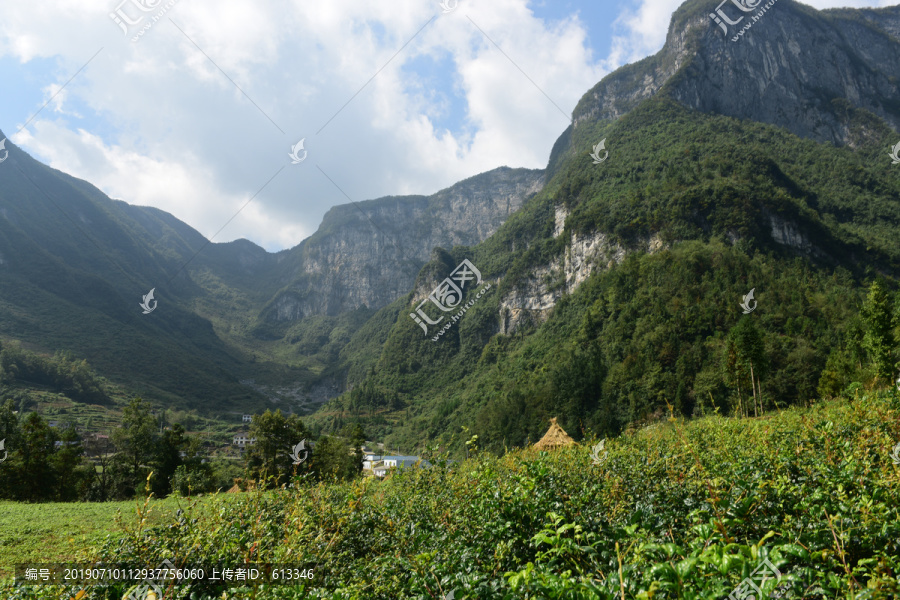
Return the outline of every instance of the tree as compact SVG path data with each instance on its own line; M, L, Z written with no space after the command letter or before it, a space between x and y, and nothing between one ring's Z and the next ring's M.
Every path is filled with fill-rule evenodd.
M335 479L340 480L350 479L358 475L361 470L361 452L350 452L350 447L344 438L323 436L316 443L315 453L312 458L311 467L317 478L322 481Z
M113 446L108 436L94 436L87 439L84 443L84 450L92 465L96 467L92 471L89 488L87 494L88 499L101 502L108 501L112 492L112 481L111 462Z
M361 425L357 423L352 426L345 427L344 431L342 431L342 436L350 440L350 446L354 449L353 460L348 470L349 475L353 477L358 476L362 471L362 463L364 459L364 454L362 448L365 442L365 434Z
M113 432L113 441L118 452L112 465L115 476L116 495L120 497L131 497L145 481L151 463L155 457L156 443L156 418L151 414L149 405L140 398L135 398L123 410L122 426Z
M290 455L294 448L301 440L308 439L310 435L303 423L296 415L284 416L279 409L273 413L268 410L261 415L254 415L250 430L250 438L256 438L256 443L248 450L247 467L251 478L261 481L265 480L269 486L277 486L286 483L294 469L293 460ZM308 441L306 446L307 452L310 447Z
M181 425L176 423L172 428L166 430L156 443L154 465L156 475L150 483L156 497L164 497L172 491L171 479L184 462L182 452L187 456L191 445L184 429Z
M871 286L862 313L865 324L865 332L863 343L873 364L875 376L883 381L892 382L895 368L894 354L896 347L896 341L894 337L892 308L890 295L879 280L875 280Z
M740 414L750 416L750 407L743 402L743 385L749 377L750 390L747 400L753 400L753 412L756 417L762 413L762 400L759 382L764 375L768 367L765 351L765 345L761 334L754 324L752 318L745 316L729 331L726 340L726 368L733 384L736 388L738 393L738 410Z
M37 413L30 413L23 421L18 439L16 473L17 495L19 499L30 501L38 501L52 498L56 485L56 474L51 464L51 458L54 452L56 437L55 433Z
M171 490L185 496L211 491L216 488L212 468L207 464L198 463L197 465L183 464L178 466L171 480Z
M3 442L4 447L0 452L0 459L5 459L0 465L0 497L14 498L16 486L13 456L19 446L19 427L18 418L15 412L15 402L9 398L0 408L0 438Z
M73 427L68 427L58 436L61 444L51 458L51 467L55 474L55 480L56 486L54 496L57 501L74 501L87 496L87 487L92 477L81 460L84 453L80 437Z

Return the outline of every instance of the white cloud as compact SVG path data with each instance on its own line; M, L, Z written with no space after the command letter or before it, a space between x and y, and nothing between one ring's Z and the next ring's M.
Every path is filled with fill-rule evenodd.
M283 166L282 170L215 240L245 237L272 249L293 246L313 231L330 206L348 201L341 190L356 201L392 194L432 193L459 180L501 165L541 168L579 98L612 68L655 52L662 46L669 20L679 0L646 0L619 12L611 54L600 62L590 54L584 25L576 18L549 23L535 17L526 0L460 0L457 10L443 15L436 1L361 2L354 0L260 2L256 0L180 0L134 44L109 17L122 0L43 0L39 2L5 2L0 9L0 57L13 56L31 73L46 71L46 58L56 62L51 80L14 93L31 94L35 111L102 47L101 51L13 141L53 166L94 183L112 197L169 211L206 235L212 235ZM440 83L463 97L454 103L408 70L425 56L453 66L451 72L437 74ZM465 108L463 124L450 132L435 123L457 104ZM291 166L287 153L300 138L306 138L307 161ZM3 115L19 127L30 115ZM120 6L131 15L141 15L131 0ZM318 168L340 185L339 191Z
M315 167L320 166L354 201L405 193L432 193L461 179L501 165L543 168L553 142L566 126L566 119L540 89L568 115L583 92L604 74L586 50L585 31L576 19L549 25L534 17L524 0L470 0L444 16L437 3L400 0L388 3L333 0L328 3L180 0L135 43L131 43L109 16L118 6L133 18L143 14L128 0L46 0L40 3L6 3L0 10L0 53L27 63L36 58L56 58L59 67L35 105L35 110L102 46L99 56L13 141L55 167L92 182L112 197L168 211L210 236L282 166L288 165L216 240L246 237L273 249L292 246L315 229L327 208L347 200ZM422 56L450 56L456 71L442 76L449 87L454 80L466 111L464 127L454 133L435 126L433 119L451 106L429 107L442 97L433 90L411 85L403 66ZM290 165L286 152L303 136L310 157L299 165ZM319 134L315 134L354 93L355 97ZM503 49L502 53L479 31L474 22ZM433 16L433 20L412 41L408 41Z

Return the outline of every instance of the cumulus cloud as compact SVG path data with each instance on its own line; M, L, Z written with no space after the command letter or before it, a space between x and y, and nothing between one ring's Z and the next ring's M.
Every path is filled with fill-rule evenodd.
M276 176L215 241L246 237L273 249L292 246L315 230L324 212L334 204L367 199L389 194L432 193L463 178L503 165L541 168L580 95L604 74L587 49L585 28L575 19L549 24L535 18L524 0L472 0L443 15L438 4L403 0L387 3L334 0L327 3L190 0L156 2L152 0L49 0L39 3L7 3L0 11L0 55L15 57L26 71L36 58L56 61L52 80L30 91L36 110L102 47L102 51L13 141L57 168L94 183L110 196L166 210L210 236L277 172ZM403 69L421 57L444 57L454 72L441 74L448 87L441 92L409 84L416 72ZM302 137L310 156L301 165L291 165L287 152ZM166 3L171 7L134 43L129 38ZM125 35L109 14L143 20ZM4 130L18 129L28 117L5 115ZM457 94L462 114L453 114L445 93ZM455 124L448 129L434 124L441 115ZM315 166L335 180L338 190Z
M293 246L316 229L324 213L333 205L393 194L432 193L459 180L499 166L542 168L579 97L612 69L659 50L678 0L648 0L618 7L610 55L593 57L585 25L577 16L554 22L535 17L526 0L460 0L457 10L443 15L437 2L332 0L328 2L233 0L44 0L38 3L4 3L0 11L0 57L15 58L27 73L46 75L49 80L14 93L32 95L34 111L57 94L25 129L13 134L31 115L3 115L3 129L15 142L52 166L94 183L113 198L164 209L211 237L252 197L253 201L214 239L221 242L244 236L272 250ZM309 158L299 165L290 164L289 149L303 137ZM112 17L142 21L124 34ZM423 65L440 65L440 72L425 73ZM136 43L130 38L151 23ZM152 20L163 5L169 7L156 21Z

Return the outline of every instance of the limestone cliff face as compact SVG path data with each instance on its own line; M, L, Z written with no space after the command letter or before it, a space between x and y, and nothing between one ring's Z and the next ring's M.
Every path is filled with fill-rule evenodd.
M451 248L457 245L474 245L486 239L516 210L544 186L543 170L513 169L504 167L465 180L431 196L390 197L332 208L326 215L318 231L282 259L293 266L283 276L284 286L263 310L264 319L272 321L291 321L314 315L333 315L360 307L379 308L410 292L420 268L426 263L435 247Z
M655 55L610 74L585 95L574 112L574 126L589 120L616 120L641 101L661 92L690 108L780 126L800 136L838 145L853 144L852 109L862 109L878 116L895 130L900 128L900 8L816 10L790 0L736 0L723 2L718 8L726 19L719 26L709 14L719 16L715 2L690 1L675 12L664 48ZM753 9L744 11L737 4Z
M527 279L519 282L513 290L506 293L499 303L500 333L510 334L523 324L537 325L548 318L551 310L564 294L571 294L596 271L607 269L623 261L628 250L617 243L611 241L606 233L594 232L587 235L572 234L568 240L564 254L547 265L537 268ZM653 253L665 248L659 236L654 235L645 240L640 248L630 249ZM554 236L563 235L565 220L568 214L564 207L556 207Z

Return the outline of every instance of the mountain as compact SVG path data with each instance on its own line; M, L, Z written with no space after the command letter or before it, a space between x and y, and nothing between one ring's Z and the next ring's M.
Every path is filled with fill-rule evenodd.
M290 283L279 291L264 308L262 318L268 321L292 321L315 315L334 315L363 306L377 309L389 304L408 291L433 248L474 245L492 235L504 221L543 187L543 171L505 167L467 179L431 196L389 197L357 204L336 206L327 213L316 233L287 253L293 264Z
M383 346L376 362L346 395L329 403L312 419L328 430L359 419L368 430L403 448L448 440L464 426L479 435L479 444L495 450L536 440L554 415L576 439L589 434L610 435L668 410L687 416L712 411L755 413L839 392L874 378L861 313L867 289L877 277L894 290L900 268L900 183L888 152L897 140L900 109L895 59L900 51L900 8L818 11L791 1L735 2L710 16L708 4L689 0L674 13L663 50L607 76L582 98L550 155L544 187L487 240L470 248L435 253L407 297L381 311ZM481 271L482 283L464 288L460 311L445 312L428 298L465 260ZM343 355L372 354L371 340L353 340ZM752 291L756 303L747 315L740 304ZM421 306L436 326L421 327ZM900 336L900 304L896 305L895 335Z
M874 382L873 357L861 312L869 285L879 277L892 294L900 271L900 182L888 152L898 137L897 54L900 50L900 8L817 11L789 0L737 0L717 8L689 0L673 16L662 51L610 74L585 94L549 155L547 170L495 169L430 196L389 197L333 208L315 234L292 249L272 254L245 240L216 245L165 212L111 200L90 185L37 163L13 145L0 170L0 335L42 350L69 349L103 373L158 401L210 411L253 410L269 405L306 412L331 399L307 419L314 430L337 430L357 420L371 436L405 448L418 447L468 427L491 450L535 440L553 415L576 440L592 433L609 436L668 410L687 416L716 411L754 414ZM153 288L159 308L145 315L136 304Z
M272 254L246 240L212 244L197 231L164 211L110 199L92 185L40 164L7 140L8 157L0 166L0 337L21 340L27 347L48 352L70 350L112 379L149 398L182 408L249 411L279 400L267 387L285 384L291 391L307 391L320 364L295 352L281 353L278 344L290 346L265 326L287 320L331 314L352 322L403 295L434 245L474 244L484 239L542 185L542 171L502 168L476 176L431 196L391 197L331 209L316 234L290 250ZM139 304L152 288L158 309L144 315ZM323 399L342 391L329 379Z
M900 49L897 44L900 19L897 8L819 11L793 1L778 1L769 9L759 0L726 3L715 12L725 16L720 27L711 18L709 2L694 0L685 3L673 17L664 48L655 55L614 72L582 97L573 114L574 126L591 121L618 119L644 100L663 94L694 110L776 125L802 137L851 147L864 132L855 131L854 114L860 111L870 113L896 131L900 125L900 105L898 101L898 78L900 74ZM746 13L738 4L755 7ZM727 26L727 21L737 21L737 25Z

